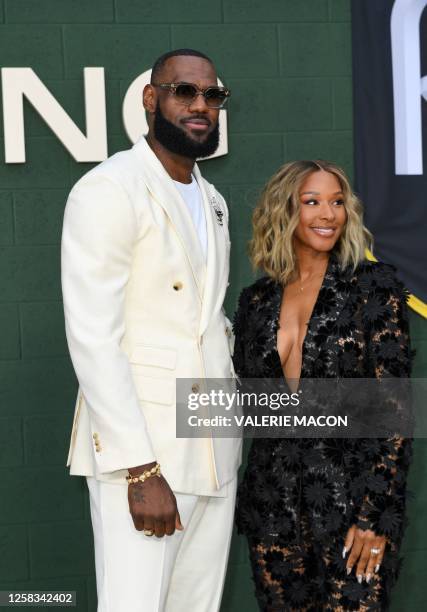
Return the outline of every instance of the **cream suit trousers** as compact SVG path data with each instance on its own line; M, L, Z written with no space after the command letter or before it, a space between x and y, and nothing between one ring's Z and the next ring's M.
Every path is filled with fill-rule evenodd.
M90 499L90 508L94 535L98 604L98 612L216 612L220 606L231 539L237 479L227 484L228 495L224 497L209 497L175 493L184 530L162 538L148 537L135 529L129 510L126 486L99 481L92 477L87 477Z

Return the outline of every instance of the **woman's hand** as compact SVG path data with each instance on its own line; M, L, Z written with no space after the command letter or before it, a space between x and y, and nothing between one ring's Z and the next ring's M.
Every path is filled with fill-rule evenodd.
M348 530L343 551L343 559L350 551L346 566L349 575L357 562L356 571L356 576L359 583L361 583L364 577L369 584L372 575L378 571L383 559L386 542L385 536L377 536L373 531L360 529L355 524Z

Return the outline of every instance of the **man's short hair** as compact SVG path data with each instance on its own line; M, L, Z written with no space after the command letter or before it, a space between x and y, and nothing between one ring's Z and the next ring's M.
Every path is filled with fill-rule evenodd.
M212 60L208 56L201 52L193 49L182 48L168 52L160 56L154 63L152 68L151 79L152 84L156 82L167 60L173 57L180 56L188 56L199 57L204 59L208 61L213 65Z

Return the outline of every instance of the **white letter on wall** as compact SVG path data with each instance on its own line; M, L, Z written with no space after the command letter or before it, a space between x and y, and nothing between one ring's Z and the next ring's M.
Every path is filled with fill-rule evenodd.
M124 126L127 134L132 143L135 143L140 137L148 132L148 127L142 100L142 95L145 85L150 82L151 74L151 69L146 71L139 76L132 82L127 91L124 99L122 112ZM202 159L208 159L218 157L228 153L227 122L227 114L225 110L221 110L219 114L219 119L220 139L218 148L214 154L209 157ZM218 84L222 86L221 82L218 78Z
M2 68L2 85L5 152L5 163L22 163L26 162L25 146L23 96L28 100L67 149L77 162L91 162L104 160L108 157L104 68L84 68L86 127L87 135L83 134L31 68Z
M420 21L423 10L427 4L427 0L396 0L392 10L391 19L391 36L393 80L394 115L395 137L395 174L400 175L423 175L423 154L421 108L421 98L423 87L421 76L420 57Z

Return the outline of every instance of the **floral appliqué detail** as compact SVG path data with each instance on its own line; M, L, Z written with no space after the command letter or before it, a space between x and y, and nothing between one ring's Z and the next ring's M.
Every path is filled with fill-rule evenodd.
M262 610L294 611L299 610L385 610L400 567L399 551L405 526L406 478L411 459L412 443L410 439L384 437L380 439L318 439L282 438L253 440L245 473L239 487L236 520L239 532L247 535L257 598ZM409 377L413 354L410 349L406 303L407 293L395 275L392 267L381 263L363 262L354 270L342 270L335 257L331 256L302 348L302 378L356 378ZM242 291L233 325L235 335L234 366L239 378L283 378L282 367L277 349L277 333L283 286L267 276ZM367 583L359 584L353 573L348 577L341 552L345 536L352 523L386 536L388 542L381 570Z

